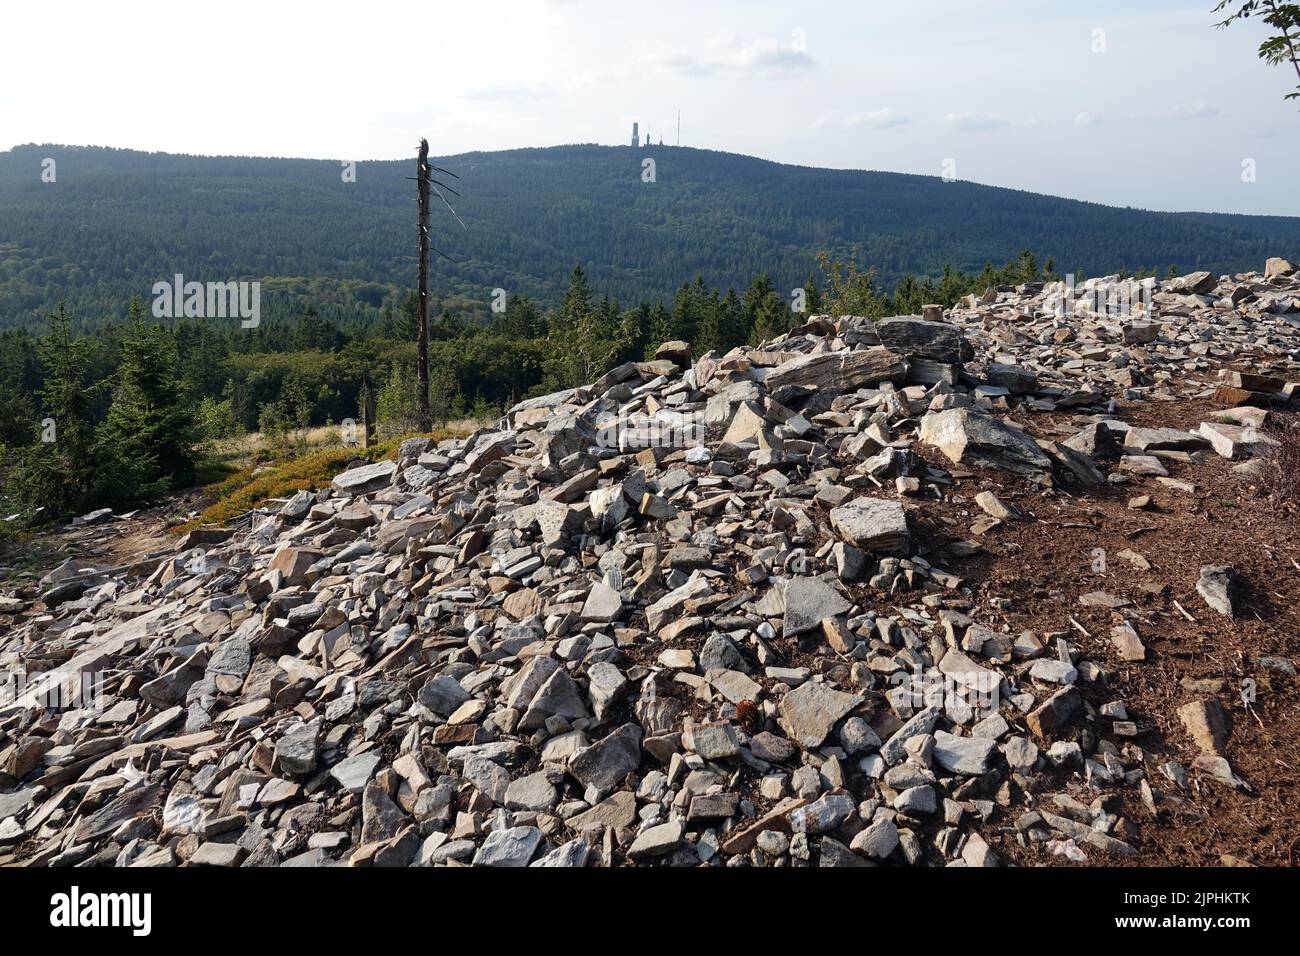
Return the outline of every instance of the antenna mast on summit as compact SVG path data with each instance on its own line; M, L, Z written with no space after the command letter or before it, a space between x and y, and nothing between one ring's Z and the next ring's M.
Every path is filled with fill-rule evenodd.
M680 123L681 113L679 108L677 119L677 141L676 145L680 148Z

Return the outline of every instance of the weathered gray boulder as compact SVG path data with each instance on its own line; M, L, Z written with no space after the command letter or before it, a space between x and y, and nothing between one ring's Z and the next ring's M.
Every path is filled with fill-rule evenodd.
M1019 365L1003 363L994 363L989 366L985 377L989 383L1007 389L1012 395L1030 394L1037 390L1038 386L1037 375L1031 370Z
M1051 461L1030 436L1005 424L998 419L962 408L926 414L921 422L920 437L922 441L937 448L953 463L1005 470L1029 476L1041 476L1051 471Z
M837 721L863 702L861 695L846 693L834 690L821 683L809 682L787 693L781 700L779 711L782 725L790 736L806 749L819 748Z
M335 477L332 482L334 488L354 494L360 494L386 487L390 482L398 466L395 461L387 460L351 469Z
M785 613L782 632L788 637L820 627L822 621L847 612L852 605L835 588L820 578L794 576L787 584L785 590Z
M828 352L805 356L785 362L768 373L764 383L770 391L785 385L802 385L820 389L851 391L864 387L877 385L885 381L900 382L906 378L908 371L908 361L885 347L846 352Z
M959 327L946 322L930 321L916 316L899 316L880 320L874 325L882 346L909 359L916 357L947 364L961 364L973 359L973 348Z
M1297 268L1289 260L1279 257L1271 257L1266 262L1264 276L1266 280L1293 275Z
M840 538L854 546L873 553L905 557L910 553L910 536L903 507L899 501L863 496L831 510L830 517L832 527Z

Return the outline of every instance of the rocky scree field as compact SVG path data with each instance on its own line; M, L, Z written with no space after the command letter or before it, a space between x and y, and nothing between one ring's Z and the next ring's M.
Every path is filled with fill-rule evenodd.
M1298 861L1296 635L1300 633L1300 559L1293 480L1300 367L1300 276L1289 261L1270 259L1263 273L992 289L953 308L882 320L820 316L763 347L694 357L684 343L665 343L653 361L622 365L589 386L528 401L466 438L407 440L394 460L356 464L315 493L305 491L171 541L104 511L76 521L82 541L137 535L139 554L74 558L0 598L0 671L26 674L0 703L0 864L19 866L701 866L1291 865Z

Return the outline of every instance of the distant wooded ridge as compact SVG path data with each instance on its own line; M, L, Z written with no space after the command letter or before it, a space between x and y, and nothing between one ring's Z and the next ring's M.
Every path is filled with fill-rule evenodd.
M1300 218L1203 213L1165 213L1113 207L933 177L785 165L746 156L691 148L576 145L442 156L433 161L459 175L453 201L466 229L443 210L433 218L434 244L451 258L438 258L431 277L436 309L470 321L490 319L494 288L529 296L543 306L560 304L573 265L581 263L592 285L625 305L671 300L680 285L700 275L711 288L743 290L757 273L767 272L777 290L793 290L817 274L817 252L878 270L881 286L891 287L908 274L938 276L945 266L973 272L1031 249L1061 272L1094 275L1118 271L1258 270L1269 255L1300 255ZM192 156L92 147L28 145L0 153L0 327L41 327L58 301L66 301L76 329L84 332L121 317L132 296L147 302L152 284L180 273L197 281L262 280L265 316L296 316L306 302L339 327L372 325L412 287L415 268L413 160L359 162L350 182L340 161ZM654 159L654 182L643 176L645 158ZM44 182L45 159L53 159L53 182Z

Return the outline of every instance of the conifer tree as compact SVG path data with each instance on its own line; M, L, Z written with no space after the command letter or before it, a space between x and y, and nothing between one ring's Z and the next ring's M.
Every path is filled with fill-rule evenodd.
M188 486L194 479L193 445L196 437L192 408L184 401L174 342L165 327L145 324L139 300L132 301L117 370L112 381L112 402L107 417L95 433L95 493L112 503L137 503L151 500L173 488Z
M756 345L782 336L790 330L792 314L787 303L771 290L758 305L750 343Z
M743 304L734 289L729 289L720 306L721 328L719 350L724 353L745 343L749 332Z
M817 315L823 313L824 305L822 292L814 277L810 276L804 284L805 296L805 302L808 315Z
M62 303L50 318L50 333L38 343L37 351L45 382L39 392L42 418L38 440L28 448L22 470L22 490L31 506L44 508L47 514L58 516L83 507L88 499L92 471L91 448L93 437L91 421L91 396L89 391L87 339L73 339L65 309Z
M533 339L542 333L536 305L525 295L509 296L499 327L501 333L508 337L518 339Z
M591 293L581 265L575 267L561 308L550 323L547 342L549 354L544 364L547 386L556 389L575 387L592 381L607 369L617 349L617 343L610 340L607 328L608 308L604 303L599 309L592 306Z
M649 303L643 301L634 309L626 311L620 319L619 349L614 358L614 364L640 360L645 354L655 323L654 313Z
M768 273L764 272L753 279L743 298L743 302L748 324L751 328L757 323L760 311L769 296L775 294L775 288Z

